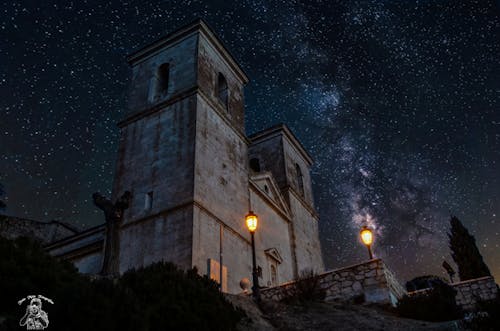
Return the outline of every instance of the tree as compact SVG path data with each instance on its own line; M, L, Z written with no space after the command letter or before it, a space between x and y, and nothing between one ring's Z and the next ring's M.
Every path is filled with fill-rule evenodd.
M2 199L2 198L5 193L4 189L2 184L0 182L0 211L4 210L6 208L6 204L5 203Z
M491 276L489 269L485 263L476 245L474 238L463 225L457 217L452 216L450 220L451 229L448 235L453 258L458 267L459 276L461 281L487 276Z
M178 268L172 263L159 262L137 270L129 270L118 278L89 277L79 273L73 265L66 261L59 260L49 255L40 244L29 239L21 237L11 241L0 236L0 331L20 330L19 321L25 312L25 306L16 304L23 296L40 294L53 300L54 304L44 303L43 308L48 314L50 321L49 330L57 331L104 330L136 331L157 330L191 330L204 331L235 330L238 322L245 314L232 306L219 290L217 283L205 276L200 276L194 268L186 271Z
M463 316L461 309L455 302L456 290L451 286L443 282L435 282L427 291L413 295L404 295L398 302L396 309L397 313L403 317L422 320L433 321L447 321L457 319Z

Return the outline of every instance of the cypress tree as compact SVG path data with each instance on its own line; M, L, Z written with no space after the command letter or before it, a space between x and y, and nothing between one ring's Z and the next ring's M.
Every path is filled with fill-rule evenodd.
M491 276L489 269L485 263L475 243L475 239L468 231L457 217L452 216L450 220L451 230L450 228L449 238L450 248L452 252L452 257L457 265L459 276L461 281L487 276Z
M6 208L6 204L5 203L2 199L2 198L5 193L3 187L3 186L0 182L0 211L4 210Z

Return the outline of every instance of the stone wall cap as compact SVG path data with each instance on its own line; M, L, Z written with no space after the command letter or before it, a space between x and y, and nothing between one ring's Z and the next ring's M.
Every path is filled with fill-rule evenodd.
M377 258L374 259L365 261L360 263L347 266L336 269L329 270L324 272L323 274L326 274L340 272L344 270L350 269L363 265L367 265L374 262L381 262L384 267L385 267L385 265L382 260L383 259Z
M96 226L95 226L82 231L73 235L68 236L59 240L49 243L43 247L45 248L43 249L49 250L62 246L81 239L95 234L96 233L100 232L104 232L105 228L105 224L101 224Z
M453 283L449 284L452 286L456 286L470 283L474 283L480 281L490 279L494 281L495 282L494 278L491 276L484 276L479 278L471 279L467 280Z

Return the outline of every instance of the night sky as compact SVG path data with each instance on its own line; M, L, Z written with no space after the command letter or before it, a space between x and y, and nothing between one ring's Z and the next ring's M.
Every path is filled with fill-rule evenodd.
M3 1L0 11L0 180L6 191L7 214L42 220L63 220L84 227L103 222L102 212L93 206L91 195L95 190L110 195L118 138L117 122L124 116L130 71L125 59L126 55L200 16L210 24L250 77L245 93L247 134L277 123L287 123L316 161L313 173L316 204L320 214L320 234L326 267L335 268L359 262L367 258L366 248L358 242L360 224L367 223L376 229L375 255L383 258L402 281L424 274L444 275L441 266L444 257L450 262L447 235L450 214L457 215L475 236L478 247L498 282L500 274L500 1L351 1L312 1L307 4L297 1L77 1Z

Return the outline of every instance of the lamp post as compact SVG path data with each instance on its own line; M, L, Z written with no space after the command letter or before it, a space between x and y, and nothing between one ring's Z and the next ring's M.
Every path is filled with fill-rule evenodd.
M245 218L247 228L250 232L251 236L252 256L253 270L252 272L253 282L252 292L255 300L260 302L260 291L258 281L258 273L257 269L256 260L255 245L254 234L257 228L258 222L258 216L251 211L249 211Z
M373 241L373 234L372 230L367 227L368 226L363 226L360 232L360 236L363 243L367 246L370 260L374 258L373 257L371 249L371 245Z

